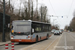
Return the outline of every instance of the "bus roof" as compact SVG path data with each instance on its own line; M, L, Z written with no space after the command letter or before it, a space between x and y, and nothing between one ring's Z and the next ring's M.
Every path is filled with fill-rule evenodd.
M14 20L13 22L17 21L18 22L29 21L29 22L38 23L45 24L49 24L52 25L49 23L41 22L37 21L27 20Z

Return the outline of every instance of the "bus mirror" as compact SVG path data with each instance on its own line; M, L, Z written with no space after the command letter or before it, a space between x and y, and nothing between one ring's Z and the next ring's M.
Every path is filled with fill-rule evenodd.
M10 24L8 24L8 28L10 28Z
M13 26L12 27L13 29Z
M32 29L32 33L34 33L34 29Z

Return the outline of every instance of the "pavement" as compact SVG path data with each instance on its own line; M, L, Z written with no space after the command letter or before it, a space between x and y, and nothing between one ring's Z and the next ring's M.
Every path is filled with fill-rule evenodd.
M75 50L75 32L63 32L63 34L59 35L53 35L47 40L43 40L39 42L35 43L22 43L24 44L15 43L14 47L15 45L14 49L17 50ZM0 45L0 50L5 50L5 46L3 44L1 47ZM11 50L11 44L10 43L8 47L10 48L7 50Z
M10 44L11 42L12 41L7 41L5 42L0 42L0 46L7 44Z

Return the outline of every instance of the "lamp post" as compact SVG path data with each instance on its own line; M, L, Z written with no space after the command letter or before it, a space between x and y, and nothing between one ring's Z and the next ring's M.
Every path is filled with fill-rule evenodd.
M3 0L3 32L2 37L2 41L5 42L5 0Z

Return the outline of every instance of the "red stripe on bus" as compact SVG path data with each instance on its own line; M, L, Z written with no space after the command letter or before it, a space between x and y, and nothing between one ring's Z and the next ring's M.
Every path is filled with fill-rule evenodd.
M11 39L11 42L36 42L36 38L32 39ZM41 37L41 40L39 36L38 41L48 38L45 36L43 37ZM51 35L48 36L51 37Z

